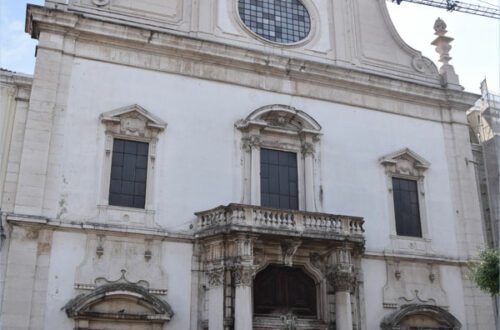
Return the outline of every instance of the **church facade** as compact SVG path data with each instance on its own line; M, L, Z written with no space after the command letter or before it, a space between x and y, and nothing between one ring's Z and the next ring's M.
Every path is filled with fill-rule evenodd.
M440 68L403 42L391 23L384 0L147 0L46 0L44 6L28 5L25 31L38 41L34 77L2 71L0 77L2 98L0 118L0 197L2 216L0 256L0 328L5 329L239 329L495 329L493 299L477 289L467 277L467 263L476 257L485 240L466 113L479 96L464 92L449 60L450 42L444 21L438 20L429 36L442 61Z

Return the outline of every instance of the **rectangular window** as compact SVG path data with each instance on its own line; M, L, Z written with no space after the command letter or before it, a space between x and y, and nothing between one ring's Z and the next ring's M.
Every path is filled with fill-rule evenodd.
M109 199L109 205L132 207L137 208L145 208L145 203L149 143L147 143L117 139L114 139L113 150Z
M417 181L392 177L394 204L395 211L396 229L397 235L417 237L422 237L420 219Z
M297 154L292 152L288 152L266 149L261 149L261 161L260 165L261 185L261 205L270 207L290 209L298 209L298 183L297 160Z

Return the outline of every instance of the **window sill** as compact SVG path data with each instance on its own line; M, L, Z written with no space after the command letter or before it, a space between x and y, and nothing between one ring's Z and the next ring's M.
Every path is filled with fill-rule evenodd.
M155 211L153 210L134 208L121 206L107 205L98 205L99 214L99 218L101 222L105 223L109 223L125 225L129 224L132 225L153 226L154 220Z
M401 236L392 234L390 236L390 249L394 252L408 254L426 255L430 254L434 254L431 245L432 241L430 238L422 237Z

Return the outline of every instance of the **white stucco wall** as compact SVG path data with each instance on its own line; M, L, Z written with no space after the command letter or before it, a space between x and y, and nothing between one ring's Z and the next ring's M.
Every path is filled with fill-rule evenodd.
M104 127L99 121L99 114L124 106L137 103L169 124L166 131L160 135L157 154L156 219L158 224L174 231L186 230L194 218L194 212L241 200L241 172L239 132L234 128L234 123L259 107L270 104L287 104L307 112L322 125L321 152L321 177L323 193L323 211L338 214L364 216L368 250L382 251L387 246L390 220L387 200L391 197L387 192L384 170L378 161L380 157L406 147L418 153L432 164L425 177L428 222L431 237L438 237L445 231L448 239L432 240L432 247L436 253L451 256L456 254L454 222L442 127L440 123L320 101L295 97L213 82L76 59L72 77L64 126L64 158L60 168L60 186L45 191L60 195L53 200L63 200L66 211L61 218L91 221L96 216L104 140ZM54 217L61 212L61 205L46 205L50 217Z
M74 289L78 266L84 261L85 257L87 239L85 234L55 231L53 236L48 277L48 284L46 302L44 329L70 329L74 327L74 321L67 317L63 308L69 301L81 293L88 293L88 291ZM164 242L163 247L161 264L166 273L168 294L160 297L170 304L175 314L172 321L168 323L167 329L190 329L191 293L191 267L192 245L188 243ZM134 274L134 269L129 269L130 274ZM117 276L117 274L110 274L110 276Z

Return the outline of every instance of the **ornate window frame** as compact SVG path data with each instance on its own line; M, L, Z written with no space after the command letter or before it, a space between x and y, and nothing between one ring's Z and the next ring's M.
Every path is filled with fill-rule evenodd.
M149 225L153 225L153 218L155 207L154 188L156 173L156 150L158 139L158 135L166 129L167 124L138 105L134 104L101 114L100 119L101 123L105 125L105 132L104 152L98 206L100 210L100 220L104 222L130 222L136 224ZM148 143L149 147L148 154L147 176L146 187L145 207L142 209L119 206L109 205L109 195L113 148L113 142L115 138Z
M388 195L387 199L390 228L390 234L392 249L416 253L431 253L430 243L431 238L427 216L427 212L425 194L425 173L429 168L431 164L418 154L408 148L404 148L380 158L379 162L383 166L385 170ZM421 229L422 233L422 237L401 236L397 235L392 180L393 177L404 179L413 180L417 182Z
M299 210L308 211L318 211L317 195L316 190L319 166L315 166L315 161L319 160L319 144L321 133L321 126L309 115L302 111L286 105L275 104L262 107L254 111L243 120L238 121L235 126L242 134L243 166L243 193L242 204L261 205L260 170L260 148L266 148L297 153L297 159L299 202Z

